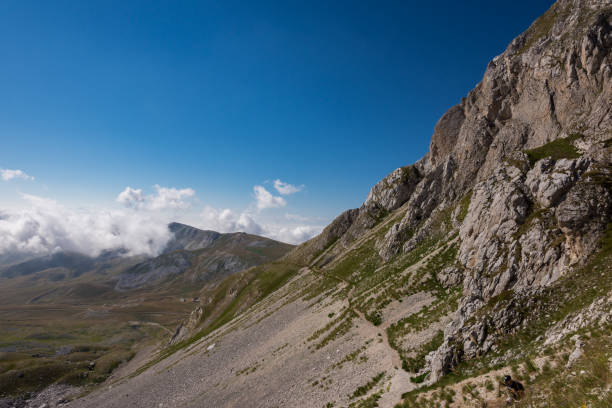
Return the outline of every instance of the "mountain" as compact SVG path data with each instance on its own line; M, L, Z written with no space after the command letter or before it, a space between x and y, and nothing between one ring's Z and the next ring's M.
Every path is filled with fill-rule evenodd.
M128 290L158 284L163 281L176 279L177 275L181 275L181 281L196 283L219 279L241 270L279 258L289 251L293 246L266 238L244 233L233 233L223 234L212 231L206 231L178 223L168 225L174 236L168 244L163 254L134 266L120 275L115 288L119 290Z
M174 237L158 257L129 256L122 250L106 251L96 257L70 252L60 252L0 267L0 384L0 406L22 406L23 401L3 398L4 394L17 395L37 391L56 382L74 384L104 381L118 364L134 355L135 350L150 348L169 335L191 309L202 287L216 287L227 277L246 268L275 260L288 252L294 246L265 238L243 233L223 234L175 223L168 225ZM56 404L57 398L47 404Z
M213 284L205 284L198 296L198 305L160 349L129 362L114 382L70 403L68 407L190 407L213 406L301 407L449 407L505 407L506 391L500 380L509 373L524 384L527 392L516 406L612 407L610 363L612 346L612 68L612 5L606 0L559 0L487 66L483 79L459 104L446 111L434 129L429 151L420 161L393 171L371 189L362 206L342 213L319 235L273 262L243 270Z
M219 238L224 234L222 234L214 231L202 230L186 225L174 222L169 224L169 228L173 235L173 236L164 249L164 253L180 250L195 250L209 247Z
M207 231L178 223L172 223L168 226L173 236L159 256L150 258L139 256L127 256L123 250L104 251L97 258L73 252L59 252L0 267L0 278L12 279L45 282L49 284L56 282L66 283L85 274L91 281L109 283L114 281L114 289L119 291L132 290L162 284L170 285L181 277L179 284L183 286L191 284L194 288L199 288L202 282L222 278L232 273L279 258L294 246L266 238L243 233L234 233L224 234L213 231Z

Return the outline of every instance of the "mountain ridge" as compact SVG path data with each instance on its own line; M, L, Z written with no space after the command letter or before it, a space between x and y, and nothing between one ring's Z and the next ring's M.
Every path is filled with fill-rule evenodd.
M151 355L146 362L132 366L129 375L119 378L112 389L104 388L71 403L70 407L183 406L427 407L505 406L499 379L508 372L529 386L523 401L516 406L607 406L612 403L612 377L609 372L612 314L612 117L609 103L612 98L612 6L604 0L559 0L488 65L482 80L461 102L444 114L434 129L429 152L414 164L397 169L373 186L361 207L341 213L322 233L274 262L250 268L201 290L197 307L176 332L181 336Z

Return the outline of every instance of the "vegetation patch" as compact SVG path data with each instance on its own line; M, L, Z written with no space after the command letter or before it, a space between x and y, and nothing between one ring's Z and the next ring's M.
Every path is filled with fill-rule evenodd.
M576 133L564 138L562 138L555 140L537 148L525 151L532 167L538 161L545 158L550 157L554 160L564 159L574 159L580 157L578 150L574 147L573 142L583 137L583 134Z
M405 371L412 372L417 372L425 367L425 358L430 352L438 349L442 344L444 336L442 331L438 330L432 339L419 347L416 351L414 356L410 357L404 357L402 363L402 367ZM420 383L424 380L426 374L423 374ZM418 380L420 376L415 378ZM412 382L417 382L416 380Z
M88 352L80 351L89 347L81 346L73 348L74 353L68 352L67 354L42 357L28 355L21 353L0 353L0 395L15 396L21 395L27 392L37 392L52 384L58 384L83 385L102 382L122 363L129 361L135 355L132 351L118 347L111 351L95 346L90 347L94 351Z
M417 376L411 377L410 380L412 383L419 384L423 383L429 374L429 371L427 371Z
M367 315L366 317L373 325L378 326L383 323L383 318L382 314L379 310L375 310L375 311Z
M538 340L556 322L562 321L570 315L578 313L597 299L606 298L612 289L612 222L607 228L598 245L598 251L590 257L589 263L567 274L554 284L537 294L522 298L518 296L513 297L512 307L517 308L523 314L522 319L527 324L514 333L507 333L493 346L496 351L475 359L462 362L435 384L411 391L401 396L406 400L397 407L420 407L417 397L429 391L442 389L447 386L509 365L517 367L522 364L525 368L525 378L536 368L535 364L526 362L533 357L555 352L549 348L543 350ZM609 374L603 375L602 369L604 360L612 359L612 337L609 333L612 327L608 324L604 327L593 327L582 330L582 335L590 337L582 362L584 374L579 376L580 366L573 367L570 371L564 368L567 360L560 361L556 370L544 367L530 388L536 391L533 397L529 397L517 407L532 407L536 399L547 402L543 406L564 408L579 407L585 404L589 407L611 407L611 380ZM495 303L508 299L511 293L502 293ZM530 307L523 305L527 300L531 300ZM509 355L518 357L509 360L504 357ZM493 363L502 356L503 363ZM604 389L609 390L604 394L600 393ZM519 374L517 378L521 379L524 375ZM483 315L482 319L490 318Z
M585 346L584 354L570 369L566 369L562 364L555 369L543 369L535 378L528 387L530 391L516 406L527 408L543 402L546 406L562 408L569 408L585 406L592 408L602 408L612 406L612 373L609 367L609 360L612 356L612 337L608 332L605 336L598 333L597 337L590 339ZM537 367L532 367L531 372L537 371Z
M461 223L465 220L465 218L467 215L472 196L472 190L471 190L460 200L459 205L459 212L457 216L457 220Z
M252 365L247 367L246 367L243 369L236 371L236 376L247 375L248 375L256 371L261 365L259 362L257 362Z
M519 55L530 49L534 45L542 38L548 35L554 24L557 19L562 18L569 12L565 9L562 9L559 4L555 3L528 28L524 44L518 52Z
M326 346L326 345L347 333L352 326L352 320L358 316L352 309L347 309L347 310L339 324L315 346L315 349L319 349Z
M349 408L374 408L379 406L378 401L382 396L382 391L378 391L380 392L375 393L364 399L359 400L351 403L350 405L349 403Z
M355 361L366 348L366 346L365 345L357 349L343 357L341 360L331 366L330 369L332 370L337 368L340 369L342 368L344 364ZM358 361L363 362L367 361L367 357L365 356L361 356Z
M371 390L382 380L386 373L383 371L374 376L370 381L363 385L358 387L349 397L350 399L354 399L365 395Z

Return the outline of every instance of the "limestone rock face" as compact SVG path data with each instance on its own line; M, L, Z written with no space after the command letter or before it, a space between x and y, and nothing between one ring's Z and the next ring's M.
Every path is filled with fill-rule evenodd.
M310 264L323 252L347 232L355 222L360 213L360 209L352 209L344 212L334 219L318 236L302 244L293 251L285 256L285 259L291 262Z
M388 211L396 210L409 199L417 184L420 180L420 174L416 167L412 166L406 166L395 170L373 187L369 193L364 203L364 207L369 207L377 205Z
M460 269L456 267L449 267L443 268L437 276L437 277L441 284L445 288L450 288L458 285L462 283L463 279L462 273Z
M443 344L426 358L430 381L436 380L463 359L473 358L489 351L501 333L508 333L523 325L521 310L511 307L490 311L489 320L475 318L491 300L507 296L535 308L530 298L555 282L572 267L585 261L596 249L596 244L611 219L612 205L610 188L612 152L609 140L612 129L610 102L612 98L612 4L597 0L559 0L547 12L488 64L482 80L467 96L443 115L434 129L429 152L411 167L398 169L373 187L364 203L328 255L329 260L341 254L390 212L402 215L375 240L375 248L383 262L392 262L397 256L411 252L427 239L456 239L459 246L455 265L439 271L436 278L445 289L463 284L463 294L454 318L445 328Z
M610 211L611 196L610 189L603 185L585 180L569 192L557 208L556 215L560 226L567 234L578 234L587 232L595 225L602 225L606 220L609 215ZM610 178L610 174L606 177Z
M524 186L522 182L524 175L515 166L499 167L490 178L478 184L474 189L469 210L460 231L461 244L459 259L467 268L477 274L501 271L501 278L496 282L496 286L486 291L487 296L492 296L504 290L512 278L512 273L502 270L505 265L506 255L514 241L513 236L527 217L530 205L529 200L524 191Z
M458 260L465 267L464 292L457 319L446 328L444 344L429 357L432 382L447 372L457 358L471 358L487 351L495 341L496 331L508 331L521 325L521 318L510 310L501 310L489 320L465 326L470 317L491 298L506 293L531 293L556 281L570 266L583 261L595 250L596 243L611 218L610 167L611 154L609 142L612 119L609 108L612 98L611 27L612 7L603 1L566 1L556 2L550 11L510 44L504 53L491 61L481 83L456 107L449 110L434 133L430 151L423 161L424 167L430 171L447 157L452 157L457 165L452 178L458 194L472 188L471 203L459 230L460 246ZM532 149L577 133L582 137L566 139L581 156L577 158L544 158L535 162L531 168L521 150ZM385 238L388 247L398 248L402 230L399 226L390 230ZM460 125L459 131L445 129L444 123L450 122ZM543 34L543 21L549 21L549 30ZM447 190L442 202L452 197ZM559 154L555 147L551 147L551 155ZM457 357L457 350L462 350L463 356ZM466 117L460 120L459 110Z
M546 208L557 204L560 199L564 194L588 168L590 162L588 158L582 158L573 160L563 159L555 162L552 158L539 161L534 168L527 174L526 183L539 205Z
M459 132L466 118L464 110L462 105L457 105L448 110L436 124L430 145L430 150L429 154L432 162L437 162L440 158L448 156L454 149L459 135Z
M608 184L593 182L587 171L590 161L587 157L571 160L542 159L526 172L512 165L501 165L491 176L474 187L466 217L459 230L461 242L458 259L465 268L464 291L457 320L447 328L444 346L431 355L432 381L437 379L450 368L448 362L455 358L454 344L461 344L462 358L473 358L488 351L498 338L496 334L516 329L522 324L521 314L511 308L490 311L489 318L466 326L465 322L489 300L510 290L518 297L529 298L535 296L538 290L554 282L567 271L569 266L583 260L595 250L597 240L611 219L612 205L609 183L612 178L606 173ZM531 300L526 300L527 308Z

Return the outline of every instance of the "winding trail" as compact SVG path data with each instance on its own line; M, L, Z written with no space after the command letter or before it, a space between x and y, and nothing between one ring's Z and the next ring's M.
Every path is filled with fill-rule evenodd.
M341 277L325 272L314 266L310 266L308 269L314 273L327 276L345 284L350 288L347 297L349 307L359 318L362 322L367 335L375 338L380 335L387 350L387 354L391 356L393 366L399 369L402 365L402 361L399 354L395 349L391 347L386 330L390 325L392 323L388 321L384 322L379 326L377 326L367 319L363 313L353 305L353 294L355 287L353 283Z

